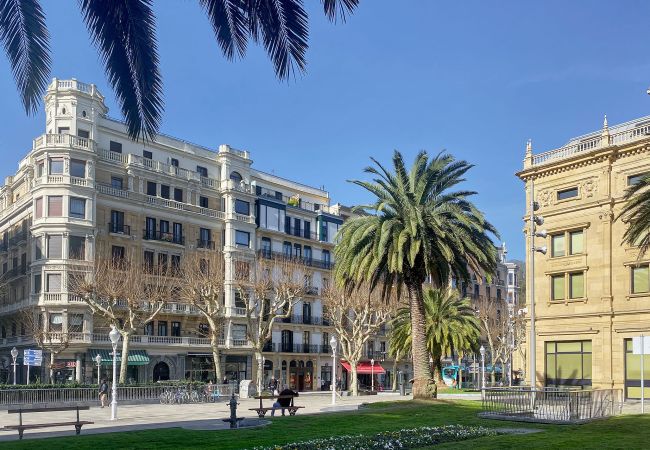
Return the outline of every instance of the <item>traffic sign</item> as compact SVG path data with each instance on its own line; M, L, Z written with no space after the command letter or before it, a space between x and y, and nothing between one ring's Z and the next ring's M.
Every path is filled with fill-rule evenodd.
M42 350L24 349L24 355L23 364L27 366L42 366Z

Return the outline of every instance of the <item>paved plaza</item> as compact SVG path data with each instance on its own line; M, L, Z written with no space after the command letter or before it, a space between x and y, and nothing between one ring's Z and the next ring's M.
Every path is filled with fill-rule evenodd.
M227 400L215 403L163 405L159 404L118 405L118 421L110 421L111 408L91 407L90 411L80 411L80 420L93 420L94 424L84 426L81 433L86 434L106 433L161 428L179 427L198 430L210 430L227 429L230 425L220 420L229 417L230 413ZM378 395L354 397L337 397L337 407L332 407L330 393L306 393L299 396L295 401L296 406L305 406L297 414L315 414L358 409L361 404L382 401L411 400L410 396L403 397L393 393L383 393ZM67 412L33 413L24 415L23 420L24 424L56 422L75 420L75 411ZM259 405L259 400L251 399L239 399L238 416L246 418L247 425L262 425L267 422L258 420L256 413L248 409ZM24 439L74 435L74 426L69 427L45 428L25 432ZM7 414L5 410L0 410L0 427L18 424L18 414ZM19 435L16 430L4 431L0 432L0 441L17 440ZM263 406L271 406L270 400L265 400ZM293 420L286 412L287 416L284 420ZM276 416L282 413L277 411Z

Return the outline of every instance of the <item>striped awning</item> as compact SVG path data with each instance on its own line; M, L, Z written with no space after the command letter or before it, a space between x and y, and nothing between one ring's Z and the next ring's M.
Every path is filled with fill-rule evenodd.
M148 365L150 360L146 350L129 350L127 365L133 366ZM100 355L102 359L101 366L109 366L113 364L112 350L100 349L90 349L88 353L91 360L95 361L96 355ZM118 350L117 363L121 363L121 357Z

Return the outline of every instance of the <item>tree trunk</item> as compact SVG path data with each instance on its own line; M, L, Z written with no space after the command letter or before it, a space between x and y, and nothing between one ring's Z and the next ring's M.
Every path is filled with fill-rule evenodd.
M358 386L357 367L357 363L354 363L350 362L350 366L351 370L350 375L351 375L351 379L350 384L351 382L352 395L354 396L358 396Z
M254 352L255 357L257 360L257 381L258 395L261 395L263 387L263 370L264 364L261 349L255 349Z
M433 363L433 378L437 385L442 387L446 386L442 374L442 364L441 360L442 358L442 354L436 352L436 354L432 355Z
M396 358L393 363L392 385L392 391L395 392L396 392L397 388L397 380L398 376L397 375L397 368L398 362Z
M128 364L128 353L130 337L130 333L122 333L122 337L123 341L122 345L121 360L119 379L119 384L124 384L126 381L127 370ZM113 358L116 358L116 355L113 355Z
M54 370L53 365L54 367L55 354L52 350L50 353L50 359L49 376L49 380L51 384L54 384Z
M211 347L213 358L213 362L215 370L215 383L220 384L223 380L221 372L220 351L218 345L218 332L212 329L211 336Z
M414 399L431 399L437 397L437 388L435 382L431 376L431 370L429 364L429 354L426 343L426 334L425 317L422 285L416 282L412 282L407 285L409 296L412 332L412 351L414 375L412 390Z

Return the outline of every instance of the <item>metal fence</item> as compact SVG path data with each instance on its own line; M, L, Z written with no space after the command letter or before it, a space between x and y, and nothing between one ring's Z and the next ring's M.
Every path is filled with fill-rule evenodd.
M532 389L528 387L511 387L507 388L487 388L483 390L482 400L483 410L481 416L491 418L537 422L562 423L579 423L621 414L623 400L623 391L619 389L605 389L583 390L568 388L550 388Z
M34 405L41 404L56 405L61 404L94 405L99 403L99 391L97 387L68 388L63 387L57 388L33 389L20 388L0 390L0 409L6 409L18 405ZM187 384L170 385L134 386L118 386L117 391L118 402L125 404L156 403L160 402L163 397L171 391L188 390L200 393L199 398L204 402L214 401L215 396L203 394L218 392L220 397L227 398L235 392L236 384L222 384L209 386L193 385L189 390ZM112 392L109 388L109 399Z

